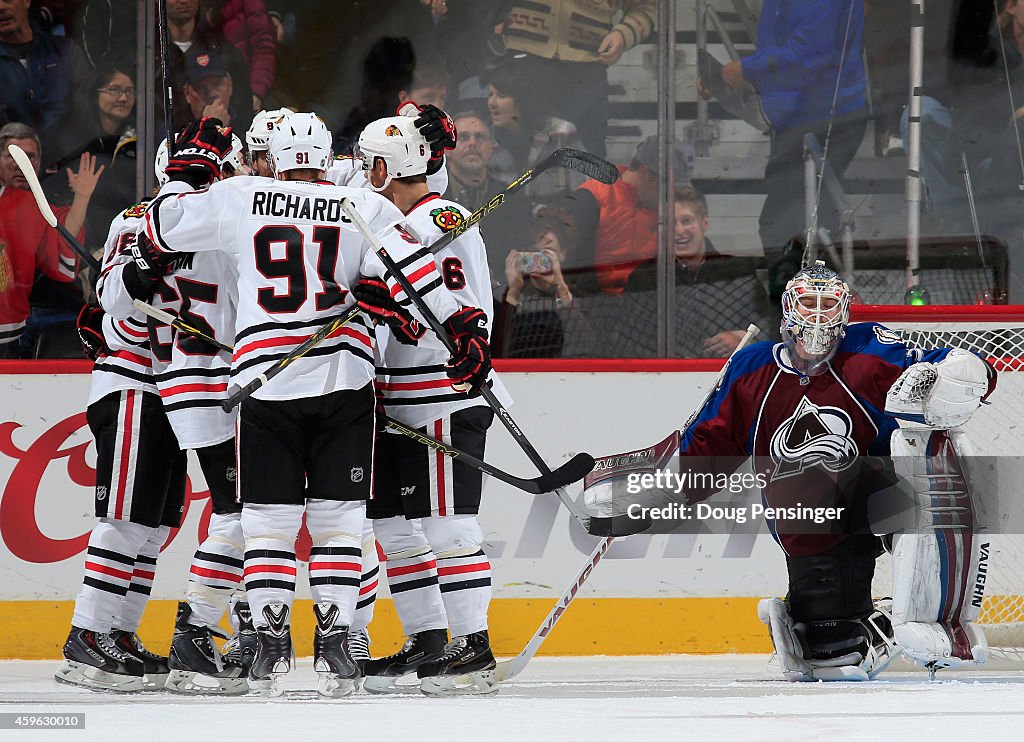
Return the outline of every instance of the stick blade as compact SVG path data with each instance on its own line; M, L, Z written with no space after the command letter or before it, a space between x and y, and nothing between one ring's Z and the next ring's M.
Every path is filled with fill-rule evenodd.
M537 478L540 493L550 492L581 480L595 467L595 459L589 453L579 453L567 462L549 473Z
M57 219L52 209L46 200L34 168L27 154L17 144L8 144L8 151L30 185L30 189L35 199L40 212L46 222L52 227L57 227Z
M559 166L575 171L606 184L611 184L617 181L619 174L618 168L611 163L593 154L580 150L569 148L561 148L555 152Z

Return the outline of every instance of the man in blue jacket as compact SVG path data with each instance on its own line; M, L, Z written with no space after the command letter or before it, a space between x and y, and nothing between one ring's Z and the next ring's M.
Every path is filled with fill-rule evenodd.
M861 143L866 129L866 77L862 62L863 0L765 0L760 17L755 53L722 68L723 81L734 90L751 84L759 93L766 117L771 123L771 151L765 174L767 195L759 220L759 231L769 267L777 260L787 239L804 231L802 144L804 133L814 133L823 147L828 137L827 159L838 176L843 175ZM834 208L823 198L819 208L819 222L828 227Z
M0 91L0 122L18 122L26 124L40 132L45 142L47 128L55 124L70 105L72 94L83 82L87 74L87 64L83 54L74 42L62 37L54 36L29 22L30 0L0 0Z

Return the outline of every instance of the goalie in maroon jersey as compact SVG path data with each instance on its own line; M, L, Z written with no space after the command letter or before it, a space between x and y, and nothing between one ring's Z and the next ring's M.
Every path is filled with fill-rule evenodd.
M975 354L955 349L922 351L908 347L898 335L873 322L849 324L850 291L846 284L820 261L798 273L788 284L782 300L782 343L761 342L735 353L719 387L680 437L680 466L731 474L739 461L753 455L754 470L766 475L761 494L766 508L844 507L837 519L820 524L806 520L768 519L769 529L786 554L789 586L787 598L760 601L759 618L768 625L784 676L791 680L869 679L882 670L899 649L929 668L983 662L988 651L982 632L971 623L978 613L971 600L981 538L962 528L905 528L894 535L894 587L892 612L877 611L870 592L876 558L883 553L882 539L872 533L867 504L872 495L909 494L919 524L934 515L927 485L916 484L914 469L938 470L964 484L956 453L962 458L967 448L960 428L995 387L995 371ZM688 488L685 501L690 504L709 498L715 490ZM968 488L954 486L950 492L963 494Z

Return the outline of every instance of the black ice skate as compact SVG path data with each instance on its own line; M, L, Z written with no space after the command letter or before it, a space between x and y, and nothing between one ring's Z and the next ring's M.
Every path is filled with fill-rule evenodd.
M361 675L365 675L365 665L371 658L369 650L370 638L367 630L365 628L352 632L351 630L346 640L349 654L359 669Z
M192 617L192 609L186 602L180 602L168 662L170 673L165 687L171 691L186 694L238 695L248 692L247 674L239 664L223 657L213 641L213 631L210 627L191 625L188 620Z
M55 674L55 679L60 682L94 689L124 692L140 691L144 689L144 665L142 661L120 649L110 634L104 634L89 630L72 627L63 649L64 659Z
M127 654L134 657L143 663L144 671L144 690L160 690L164 688L169 674L168 658L149 651L143 644L136 633L124 630L116 629L110 633L117 647Z
M249 671L248 682L250 688L271 696L279 696L284 692L280 684L280 678L289 672L292 666L293 654L289 622L290 608L281 602L274 602L264 607L262 613L267 626L256 626L257 644L257 651Z
M240 665L247 674L255 656L257 648L257 639L249 605L246 601L239 601L233 606L232 610L238 622L238 633L223 645L223 656L226 662Z
M359 668L349 653L347 641L348 637L348 627L336 625L339 612L337 605L324 602L313 605L316 624L314 642L314 669L318 675L318 693L323 696L337 698L349 695L355 691L360 674Z
M416 672L419 667L425 663L438 659L444 653L448 632L444 629L434 629L413 633L399 652L386 657L368 660L364 667L364 689L371 693L384 694L393 693L416 692L416 685L402 685L398 682L402 677Z
M420 665L417 672L421 681L419 690L428 695L487 694L497 692L498 688L493 675L496 662L489 645L487 630L454 638L445 649L444 653L437 660Z

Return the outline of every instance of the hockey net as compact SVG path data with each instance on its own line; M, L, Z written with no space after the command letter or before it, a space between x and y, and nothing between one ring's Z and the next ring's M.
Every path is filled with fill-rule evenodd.
M901 334L910 346L926 349L955 347L974 351L989 360L1000 374L997 389L989 404L982 406L965 428L978 455L986 457L1015 457L1006 469L1018 468L1024 499L1024 306L930 306L924 307L856 306L853 312L854 321L876 321ZM992 537L992 551L980 621L996 657L1024 661L1024 528L1009 524ZM888 594L891 574L887 564L880 561L876 579L877 595ZM1023 502L1011 510L1024 508Z

